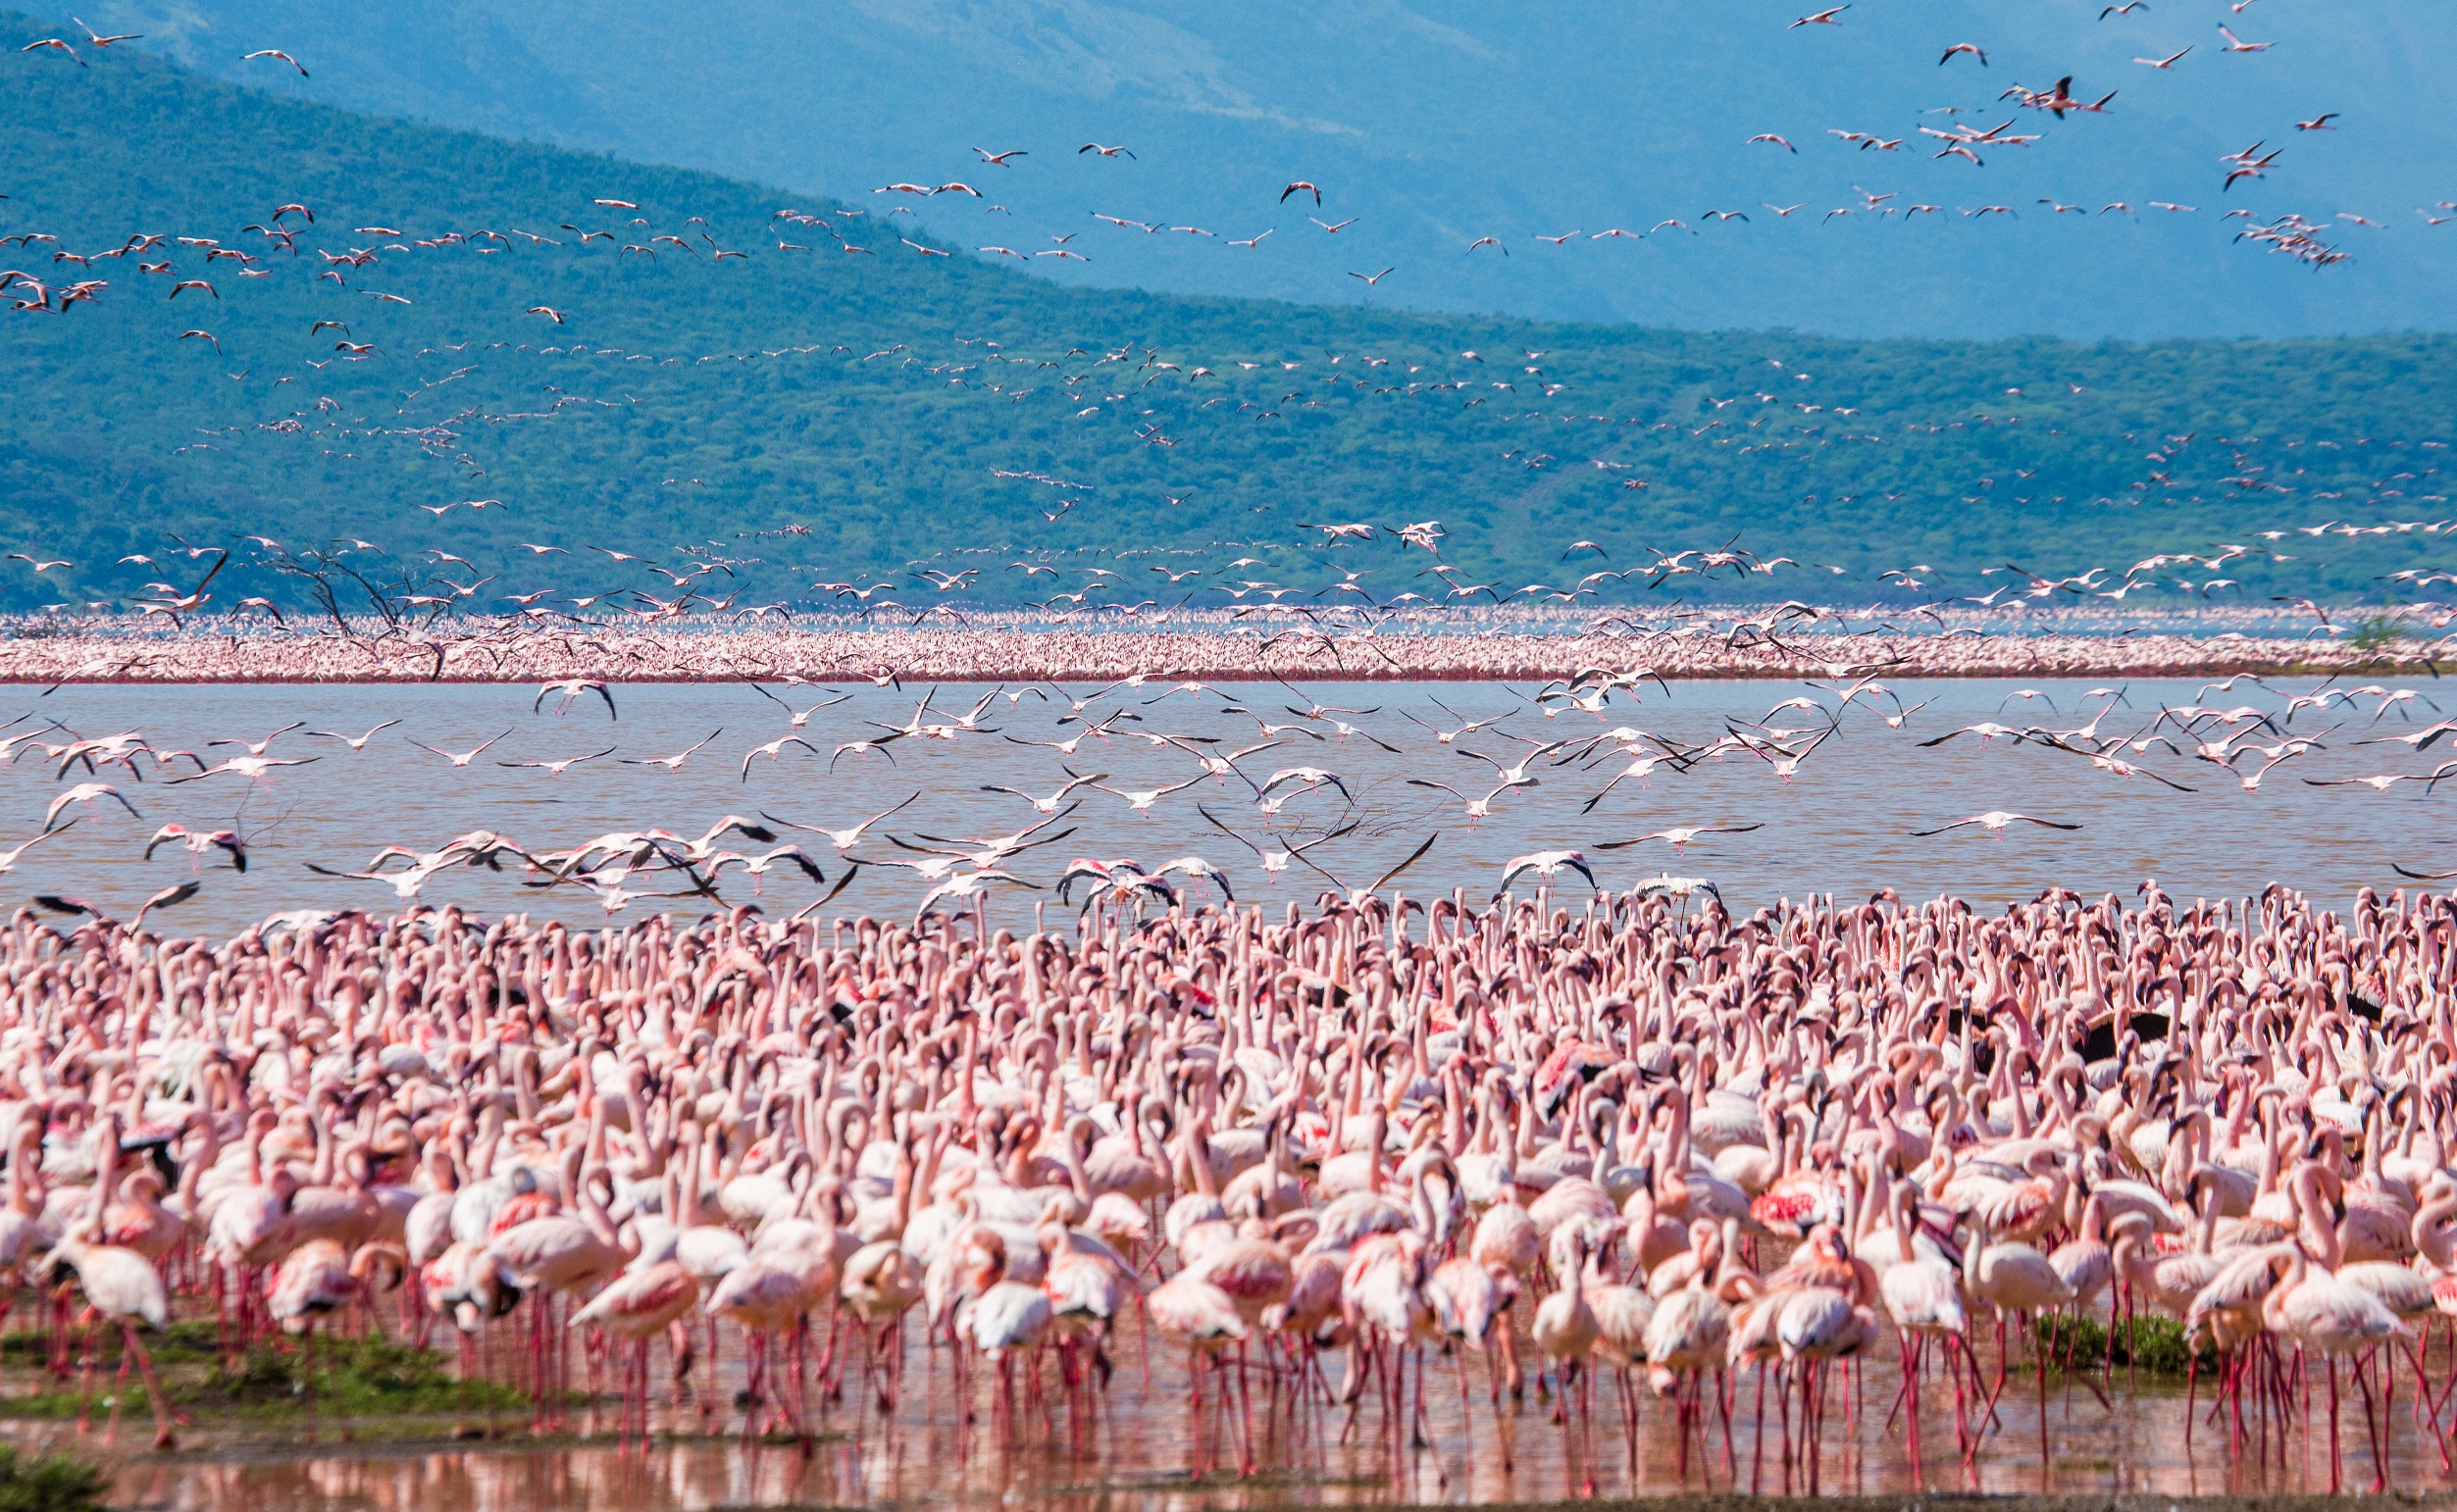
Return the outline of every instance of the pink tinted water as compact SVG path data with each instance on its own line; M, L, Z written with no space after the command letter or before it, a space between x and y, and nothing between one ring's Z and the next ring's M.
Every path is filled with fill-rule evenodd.
M1318 1401L1294 1412L1254 1373L1259 1475L1237 1477L1234 1421L1219 1415L1213 1382L1201 1420L1188 1407L1184 1356L1155 1340L1147 1389L1135 1324L1120 1325L1117 1375L1075 1441L1054 1359L1044 1361L1041 1393L1023 1392L1013 1430L1000 1429L984 1369L958 1393L947 1350L909 1345L906 1400L890 1420L850 1386L809 1452L774 1441L750 1448L724 1433L625 1449L607 1441L532 1443L509 1417L498 1442L303 1448L294 1440L231 1442L167 1459L129 1457L117 1469L115 1504L195 1512L250 1512L266 1506L337 1506L376 1512L464 1512L579 1506L644 1512L748 1505L998 1502L1083 1509L1527 1501L1577 1495L1589 1475L1603 1497L1713 1490L1808 1491L1805 1464L1784 1473L1778 1387L1769 1376L1762 1428L1753 1374L1732 1382L1732 1463L1725 1467L1723 1427L1710 1395L1705 1439L1692 1437L1685 1475L1672 1404L1643 1394L1634 1437L1621 1432L1617 1386L1609 1375L1594 1385L1594 1434L1555 1429L1535 1386L1496 1423L1480 1359L1467 1359L1471 1408L1463 1424L1453 1361L1427 1356L1427 1444L1393 1452L1371 1392L1353 1438L1341 1441L1346 1409ZM1998 1405L2000 1424L1966 1470L1954 1445L1952 1392L1938 1372L1929 1374L1922 1406L1922 1485L1935 1491L2200 1494L2325 1490L2329 1487L2328 1395L2316 1360L2310 1429L2258 1437L2247 1406L2245 1445L2236 1451L2202 1381L2189 1447L2179 1385L2114 1374L2109 1407L2085 1385L2050 1380L2043 1460L2036 1380L2018 1365ZM1839 1377L1828 1387L1817 1489L1825 1494L1890 1494L1912 1489L1905 1422L1888 1417L1900 1380L1890 1334L1848 1388ZM2393 1405L2384 1403L2391 1486L2410 1490L2447 1485L2433 1437L2412 1420L2413 1378L2401 1369ZM2341 1366L2341 1442L2348 1488L2370 1484L2362 1397ZM1983 1329L1978 1346L1992 1369L1994 1350ZM1198 1455L1215 1468L1196 1480Z

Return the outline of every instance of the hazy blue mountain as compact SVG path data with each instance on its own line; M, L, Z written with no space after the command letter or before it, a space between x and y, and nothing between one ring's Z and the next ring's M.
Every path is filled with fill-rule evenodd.
M2419 0L2326 6L2314 0L2167 0L2100 22L2101 0L1858 0L1835 26L1788 27L1807 0L1567 0L1501 7L1445 0L743 0L681 9L617 0L91 0L85 19L213 73L354 107L856 197L891 181L970 182L988 198L936 197L931 222L976 244L1037 249L1067 233L1090 264L1043 262L1041 276L1092 284L1715 328L1783 328L1846 334L2283 335L2448 328L2457 227L2429 228L2415 211L2457 198L2457 116L2428 108L2457 60L2445 10ZM2317 273L2235 237L2235 207L2325 222L2351 211L2385 228L2336 222L2349 261ZM1920 126L2011 119L2039 142L1939 163ZM2056 118L1995 101L2014 82L2041 88L2070 73L2078 96L2120 91L2107 114ZM2268 176L2222 194L2222 157L2260 139L2284 151ZM1322 221L1356 225L1328 236L1276 194L1293 177L1323 186ZM1863 201L1855 185L1940 215L1820 218ZM1093 213L1220 233L1142 232L1095 222ZM1640 240L1589 237L1615 226L1639 232L1670 217L1689 224ZM1856 150L1830 128L1901 139L1894 152ZM1029 149L1006 170L979 164L972 147ZM286 47L312 76L240 55ZM1134 160L1079 155L1085 140L1128 144ZM1990 63L1937 57L1962 40L1987 48ZM2331 110L2336 129L2303 133L2292 123ZM2268 51L2227 53L2221 24ZM1781 132L1800 150L1745 144L1757 132ZM2172 71L2135 65L2192 46ZM1703 222L1709 209L1745 211L1749 222ZM2152 199L2196 206L2191 215L2149 211ZM1374 288L1347 276L1397 267ZM1223 245L1276 227L1257 249ZM1960 214L1996 203L2020 218Z

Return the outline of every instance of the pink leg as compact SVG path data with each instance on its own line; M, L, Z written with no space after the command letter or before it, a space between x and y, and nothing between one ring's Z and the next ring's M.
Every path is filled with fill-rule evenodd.
M124 1350L133 1355L148 1390L149 1402L157 1422L157 1436L153 1446L158 1449L168 1449L176 1446L169 1398L148 1353L132 1329L124 1326Z

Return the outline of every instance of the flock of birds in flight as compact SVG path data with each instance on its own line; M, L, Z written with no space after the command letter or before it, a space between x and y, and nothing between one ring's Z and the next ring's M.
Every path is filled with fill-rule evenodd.
M2043 111L2061 123L2075 115L2106 115L2119 89L2085 99L2071 92L2075 79L2068 75L2044 89L2012 84L1997 99L2014 103L2017 112L1993 126L1920 125L1915 138L1833 126L1824 132L1856 153L1895 154L1916 145L1936 161L1952 159L1984 169L1985 153L2035 146L2044 134L2017 129L2021 110ZM2381 229L2384 224L2350 210L2319 222L2291 212L2264 222L2254 211L2240 208L2223 212L2223 221L2245 221L2236 237L2318 268L2343 262L2351 255L2322 237L2354 227ZM1964 219L2020 218L2018 206L1997 203L1953 207L1860 189L1860 200L1825 210L1818 224L1851 217L1911 220L1957 211ZM1669 232L1695 235L1708 223L1750 222L1749 208L1706 208L1691 221L1669 216L1642 229L1617 226L1530 235L1527 241L1560 247L1571 243L1644 238ZM1212 238L1226 246L1254 249L1278 231L1277 225L1239 239L1197 225L1177 225L1094 212L1092 218L1123 230ZM2284 151L2263 139L2218 160L2222 196L2243 181L2265 178ZM976 253L1029 263L1041 258L1088 262L1071 232L1049 237L1057 246L1028 251L998 244L978 246ZM959 195L981 201L993 212L1004 212L969 181L899 181L874 189L874 194ZM2202 207L2171 200L2116 201L2099 206L2096 215L2196 215ZM2218 51L2242 56L2267 53L2275 43L2245 40L2220 22ZM1012 168L1030 149L972 147L977 167ZM1292 179L1277 196L1283 208L1293 196L1322 209L1325 191L1311 179ZM2297 134L2336 131L2343 112L2328 111L2287 123ZM1980 44L1965 41L1946 46L1937 60L1940 68L1966 57L1987 68L1990 55ZM1797 19L1787 28L1843 25L1847 4ZM2189 44L2162 57L2135 57L2133 63L2162 72L2173 72L2196 47ZM1509 257L1511 239L1486 232L1465 242L1469 257L1487 248ZM2457 220L2457 200L2415 210L2429 227ZM2053 218L2092 214L2090 207L2042 196L2036 201ZM1781 131L1752 134L1745 141L1798 155L1800 148ZM1329 221L1309 214L1306 224L1333 237L1359 224L1357 216ZM1135 156L1126 146L1086 142L1075 153L1110 159ZM1806 202L1783 205L1765 200L1756 207L1783 221L1810 207ZM1373 272L1352 270L1346 276L1373 288L1398 270L1396 265ZM2150 10L2146 3L2106 8L2101 23ZM903 236L902 244L926 256L950 256L952 251ZM838 245L849 252L869 252L839 235ZM1941 107L1927 114L1961 115L1964 107Z
M1164 448L1178 442L1166 417L1146 406L1153 385L1164 382L1192 396L1207 384L1245 384L1203 400L1192 413L1232 405L1230 413L1271 422L1323 403L1330 395L1422 397L1450 394L1462 406L1496 405L1496 419L1510 422L1539 419L1591 426L1646 428L1646 434L1728 452L1731 458L1793 460L1830 448L1909 442L1917 435L2022 424L2019 402L2007 403L2008 414L1965 414L1930 426L1907 421L1898 436L1861 429L1863 408L1843 397L1790 387L1813 378L1779 357L1766 360L1775 371L1761 387L1703 398L1695 425L1680 419L1577 412L1575 375L1560 370L1547 352L1460 352L1437 369L1423 360L1394 362L1370 355L1328 353L1323 359L1239 358L1232 374L1226 362L1170 361L1157 352L1129 349L1099 353L1074 350L1048 356L1002 352L996 342L969 342L971 359L929 363L900 342L865 355L840 343L826 352L850 364L887 360L922 371L951 386L977 388L1005 403L1055 402L1079 422L1097 414L1135 415L1136 439L1142 445ZM276 256L301 257L301 234L317 226L315 206L291 201L245 228L268 242L261 253L201 235L131 234L122 246L95 253L74 253L49 233L26 232L0 239L0 245L50 246L54 263L92 269L105 259L134 259L142 275L165 279L169 304L183 310L195 302L220 303L225 291L214 279L271 277ZM2123 439L2149 445L2148 467L2119 494L2100 494L2093 502L2137 497L2201 504L2205 486L2228 489L2238 498L2292 492L2302 472L2256 437L2219 437L2231 461L2206 467L2207 482L2179 480L2178 459L2201 438L2188 434L2157 436L2128 433ZM395 226L370 225L352 231L375 240L336 251L313 247L324 279L384 306L412 304L410 295L351 284L388 257L458 249L487 256L513 246L519 236L533 249L566 245L558 235L524 229L438 232L406 238ZM303 442L325 441L327 456L355 456L339 449L355 437L378 434L467 465L473 479L484 479L485 470L463 440L470 413L437 424L384 427L365 417L346 422L341 403L327 396L280 421L252 428ZM601 227L575 220L553 227L577 235L580 248L602 238L623 257L688 256L717 264L754 256L742 247L723 245L704 217L689 217L671 230L658 231L636 201L603 194L591 206L613 224ZM2175 590L2203 598L2241 586L2224 568L2262 550L2245 540L2165 553L2116 579L2087 574L2069 580L2121 606L2131 593ZM1628 574L1590 574L1572 584L1477 582L1444 567L1437 571L1438 581L1388 594L1380 606L1410 615L1423 605L1527 600L1574 605ZM31 271L0 269L0 286L20 312L63 312L102 296L110 280L87 277L53 287ZM2384 467L2365 490L2372 505L2445 502L2434 488L2438 470L2420 457L2394 473ZM811 227L824 231L845 252L875 253L879 248L851 241L846 228L862 212L846 207L829 216L785 210L773 217L780 252L810 251L810 245L786 239ZM329 355L309 365L371 362L385 354L377 337L359 339L344 310L311 322L310 342L331 341ZM1941 144L1938 155L1976 158L1981 150L2029 144L2036 137L2014 132L2011 121L1987 130L1963 126L1924 128ZM605 348L575 340L570 346L496 341L486 348L540 355L579 355L663 365L724 360L722 356L677 357ZM1963 502L2032 504L2045 489L2022 487L2039 469L2016 467L1972 479ZM2019 106L2057 117L2105 112L2108 99L2074 97L2068 78L2047 89L2014 88ZM1943 210L1927 203L1901 204L1902 194L1861 190L1861 203L1828 211L1824 218L1915 216ZM1505 468L1537 473L1577 465L1533 442L1498 449L1496 460ZM822 578L814 591L865 616L886 588L876 580L866 584ZM1039 603L1043 612L1064 617L1089 614L1103 585L1099 575ZM2438 530L2444 522L2413 518L2373 524L2329 520L2322 528L2349 536ZM893 182L878 193L989 200L974 183ZM1642 496L1651 481L1607 445L1598 445L1593 467ZM993 244L979 249L982 255L1022 259L1082 259L1071 233L1051 238L1059 245L1033 251ZM1551 234L1540 239L1559 245L1574 239L1597 240L1694 228L1674 220L1641 231L1620 227ZM471 608L457 581L442 589L407 592L410 608L421 611ZM2227 185L2259 174L2278 154L2258 143L2229 159ZM1659 551L1657 566L1638 568L1652 588L1696 570L1679 565L1684 557L1715 553ZM644 612L668 616L676 603L736 613L728 598L701 600L687 590L679 600L648 594L639 604ZM1279 203L1323 208L1326 189L1312 179L1290 179L1278 194ZM542 303L520 312L559 333L587 312ZM1933 570L1909 564L1873 576L1914 593L1933 579ZM1087 488L1061 486L1040 513L1053 524L1086 500ZM1244 613L1246 593L1284 599L1291 591L1281 583L1245 580L1226 590ZM1029 149L973 149L985 170L1016 170ZM1207 228L1103 216L1100 218L1125 228L1212 236ZM1085 142L1073 156L1131 163L1134 150L1123 143ZM1904 143L1840 129L1833 133L1856 151L1894 151ZM473 515L503 502L489 497L420 506L439 519L465 508ZM197 326L179 329L175 340L221 353L222 340L211 328ZM1939 57L1941 67L1965 60L1986 67L1986 50L1975 43L1956 43ZM1124 618L1164 613L1170 606L1156 600L1110 605L1105 613ZM821 352L815 345L768 352L729 354L739 360L805 358ZM24 49L56 51L84 64L74 38L43 38ZM2212 571L2203 579L2158 577L2162 565L2198 562ZM2431 567L2396 574L2397 580L2426 588L2448 575ZM611 403L560 391L542 415L560 414L567 406ZM1844 25L1849 6L1801 19L1801 25ZM91 51L136 39L87 31L82 46ZM143 614L178 616L175 593L169 606L141 599L129 605ZM2336 112L2294 123L2307 131L2334 130ZM2354 499L2342 482L2338 488L2310 490L2315 498L2344 504ZM582 593L567 602L584 615L607 601L598 594ZM278 613L275 594L246 596L250 612ZM2274 546L2288 533L2284 528L2265 531L2274 564L2292 559ZM466 368L414 389L409 400L448 386ZM306 71L288 53L269 50L249 56ZM1036 379L1017 383L1014 375L992 378L994 364L1012 370L1028 367ZM1489 247L1508 253L1501 237L1486 235L1468 245L1470 254ZM1312 217L1325 233L1337 235L1355 223ZM203 456L226 444L209 438L179 449ZM1356 277L1377 285L1393 269L1356 270ZM2243 42L2228 33L2228 51L2259 52L2269 44ZM29 551L21 555L40 573L58 560ZM2343 449L2337 441L2289 441L2286 452L2302 447ZM2314 250L2296 231L2279 244L2306 254ZM921 254L947 255L948 250L899 236ZM1754 140L1788 151L1794 144L1775 132ZM466 558L450 552L435 554L439 566L465 564ZM1984 206L1966 214L2014 214L2011 206ZM1354 591L1354 578L1328 586L1335 595ZM2101 21L2120 20L2147 7L2114 10ZM1023 566L1028 582L1046 564L1029 559ZM1746 219L1746 211L1717 211L1712 219ZM1272 233L1267 231L1232 243L1253 247ZM537 417L487 414L489 424ZM1967 601L1986 607L1993 595L1973 592ZM2160 201L2150 208L2177 212L2192 208ZM286 374L274 379L276 390L302 378ZM1264 383L1275 371L1288 381L1276 389ZM180 258L201 255L202 268L182 267ZM1489 370L1503 363L1520 370L1494 377ZM1730 405L1743 405L1747 419L1725 416ZM696 486L698 479L669 479L669 485ZM1999 398L2020 402L2023 390L2014 387ZM2172 69L2175 57L2142 61ZM1857 497L1845 492L1833 501L1848 507ZM1019 470L1004 477L1047 480ZM1172 571L1164 587L1177 587L1181 575ZM1766 562L1779 565L1789 559L1767 552ZM2058 492L2046 502L2064 505L2070 497ZM1835 576L1853 576L1851 570L1834 563ZM2132 210L2129 204L2111 204L2104 211ZM937 573L928 563L916 563L916 572ZM1785 217L1803 207L1773 207ZM2060 215L2082 207L2056 205ZM532 543L531 552L558 549ZM607 551L618 563L626 554Z
M452 772L520 771L540 793L562 793L591 762L681 774L694 759L731 773L746 798L756 773L764 794L837 788L858 767L866 784L916 782L910 795L848 823L812 824L748 805L691 833L654 827L604 833L568 849L528 847L497 831L475 830L428 849L390 843L356 870L305 863L325 879L379 883L407 905L438 879L466 878L470 867L593 896L609 917L649 899L734 906L723 891L736 868L754 889L792 874L824 890L796 918L833 902L859 879L912 874L918 910L982 907L993 889L1042 892L1063 904L1235 905L1246 860L1218 860L1223 845L1248 852L1266 889L1361 902L1434 854L1449 826L1553 829L1565 821L1559 800L1539 822L1514 813L1530 790L1573 781L1590 788L1570 823L1610 828L1612 814L1662 810L1653 785L1734 760L1790 786L1853 722L1860 739L2041 749L2121 782L2192 794L2206 778L2252 794L2279 768L2339 746L2423 758L2428 768L2302 778L2306 786L2385 792L2412 782L2428 797L2457 767L2431 754L2457 730L2423 689L2330 677L2291 694L2245 674L2201 686L2191 701L2136 710L2124 684L2086 688L2061 724L1982 719L1927 734L1917 718L1936 694L1907 704L1889 667L1842 663L1754 719L1726 714L1714 735L1682 734L1657 719L1612 725L1613 703L1671 688L1652 670L1594 670L1548 683L1471 719L1431 694L1392 711L1381 704L1330 704L1284 681L1244 683L1139 675L1088 689L1042 682L989 687L960 711L940 708L934 685L898 720L868 712L901 684L894 671L878 674L870 698L797 678L740 680L775 711L765 731L732 718L675 751L633 755L617 740L573 743L566 751L491 755L515 731L464 738L389 736L409 710L358 731L286 725L258 739L214 736L195 749L155 741L134 729L97 737L29 713L0 736L0 761L39 763L59 785L34 835L0 853L1 876L36 846L107 812L146 826L135 800L149 772L176 788L216 780L242 799L220 827L164 823L144 838L143 860L176 843L197 867L217 850L239 873L250 866L249 802L274 795L286 773L323 762L445 763ZM1596 870L1624 850L1679 861L1700 842L1767 829L1764 821L1691 820L1510 857L1498 865L1494 902L1530 877L1605 887ZM1217 832L1212 850L1160 861L1082 854L1038 882L1017 869L1023 859L1089 827L1113 845L1161 816L1174 832ZM1004 835L948 836L893 823L927 792L969 788L1029 806L1033 818ZM2082 828L2055 815L1993 809L1907 830L1915 837ZM585 700L619 725L615 686L600 678L564 678L537 687L531 712L566 715ZM1659 871L1633 884L1679 898L1717 892L1713 880ZM135 917L197 897L202 873L149 898ZM2022 686L2001 702L2058 713L2051 691ZM1049 751L1041 779L1013 775L1028 749ZM46 893L42 907L103 915L103 906ZM1362 869L1345 857L1398 846L1405 857ZM329 741L319 754L276 754L275 743ZM1018 732L1027 709L1046 709L1054 723ZM2419 882L2457 876L2396 867ZM1007 780L982 783L964 774L988 769ZM1434 827L1408 847L1409 825ZM392 738L423 755L385 751Z
M2074 115L2106 115L2119 89L2087 99L2074 95L2070 75L2044 89L2013 84L1998 99L2013 102L2017 114L1992 126L1921 125L1916 131L1935 148L1929 157L1985 167L1984 153L2033 146L2044 138L2039 132L2016 130L2020 110L2036 110L2063 122ZM2246 221L2236 236L2320 268L2343 261L2349 254L2322 239L2325 232L2355 227L2380 228L2381 223L2350 210L2318 222L2290 212L2264 223L2250 209L2225 211L2224 219ZM1570 242L1643 238L1666 232L1694 233L1705 224L1752 220L1748 208L1707 208L1692 222L1669 216L1641 230L1619 226L1536 235L1529 239L1559 247ZM1947 215L1947 205L1862 190L1860 200L1823 211L1820 223L1856 216L1882 219ZM1216 239L1228 246L1256 249L1280 228L1275 225L1247 237L1231 237L1205 227L1094 212L1092 218L1120 229ZM2220 193L2266 176L2284 151L2263 139L2218 160ZM1091 262L1071 232L1049 236L1049 247L1021 248L996 243L975 247L976 255L1019 261ZM971 182L897 180L872 191L877 194L968 196L995 213L1006 211ZM1835 126L1825 132L1856 153L1894 154L1914 145L1914 139ZM2201 207L2171 200L2118 201L2098 206L2096 214L2196 214ZM1013 170L1033 149L971 147L977 169ZM700 248L674 234L621 243L625 252L655 258L662 242L678 253L699 255ZM2241 57L2268 53L2275 43L2245 40L2220 22L2217 51ZM1324 189L1312 179L1294 178L1279 192L1278 203L1325 205ZM2332 110L2281 123L2299 134L2336 131L2343 112ZM47 36L25 44L22 52L52 52L86 67L76 39ZM1959 40L1942 49L1940 67L1966 58L1987 68L1990 54L1981 44ZM1128 145L1087 141L1073 155L1112 161L1137 158ZM1845 25L1848 4L1797 19L1789 28ZM878 247L856 243L821 220L794 221L819 227L845 253L876 255ZM140 34L104 35L79 23L84 47L95 52L139 38ZM2170 73L2197 49L2194 43L2161 57L2136 57L2135 64ZM272 60L308 77L306 68L287 51L268 48L246 54L242 61ZM1964 218L2019 217L2018 206L1995 203L1956 208ZM925 257L952 257L958 249L898 235L898 243ZM1510 240L1485 232L1468 240L1464 249L1470 256L1487 248L1509 256ZM2093 214L2090 207L2042 196L2037 202L2053 217ZM2431 227L2457 219L2457 200L2415 211ZM1329 220L1309 215L1306 223L1333 237L1357 225L1357 217ZM1781 131L1764 131L1746 140L1796 154L1800 149ZM1387 266L1375 271L1352 270L1347 276L1374 288L1399 268ZM2107 7L2099 22L2131 18L2149 5ZM1810 207L1763 202L1758 208L1783 220ZM91 297L98 286L83 281L61 291L70 300ZM719 246L709 237L707 254L719 260L751 254ZM559 311L537 306L528 312L562 322ZM600 207L637 208L622 200L600 199ZM587 231L583 242L599 234L619 241L618 231ZM47 291L29 279L39 309ZM780 249L811 250L781 238ZM1935 113L1962 114L1961 106Z

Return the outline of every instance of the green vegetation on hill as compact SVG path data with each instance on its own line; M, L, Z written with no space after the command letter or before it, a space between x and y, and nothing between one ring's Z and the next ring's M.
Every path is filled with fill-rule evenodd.
M2457 337L2112 344L1834 340L1778 333L1693 333L1055 288L1008 258L934 237L928 203L896 193L845 206L787 198L753 184L349 114L211 82L121 47L81 68L55 54L0 53L0 230L58 238L0 247L0 263L58 290L81 278L107 284L67 309L0 310L0 545L72 566L0 575L0 606L130 599L148 580L192 580L168 538L239 547L214 607L256 593L298 602L247 534L294 551L363 537L398 558L439 549L455 580L496 575L465 604L531 589L667 588L589 545L665 558L695 541L736 562L744 602L818 600L815 581L912 582L909 564L985 568L971 595L1011 600L1051 590L1004 563L1149 546L1207 551L1165 602L1222 581L1230 556L1264 559L1236 575L1319 587L1329 579L1314 523L1440 521L1443 559L1504 591L1730 541L1803 564L1768 577L1671 580L1661 594L1867 599L1885 569L1924 567L1918 596L1986 593L2004 560L2054 576L2107 568L2106 588L2152 553L2256 547L2215 572L2172 564L2159 580L2235 579L2216 596L2380 597L2382 573L2457 565L2433 530L2260 539L2263 529L2442 520ZM1376 595L1440 590L1413 552L1374 559ZM1608 600L1641 596L1644 578L1604 584ZM162 244L103 257L142 233Z

